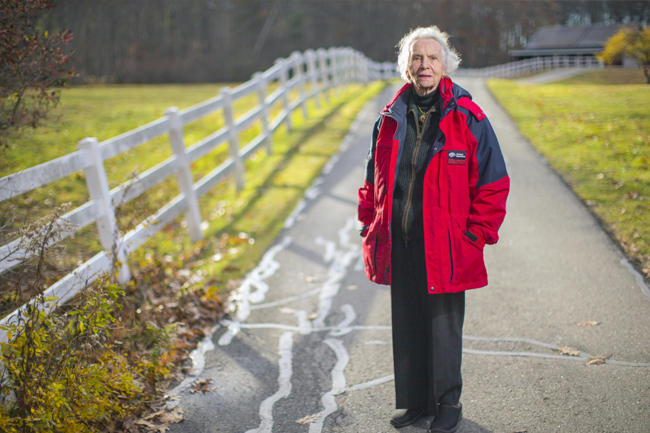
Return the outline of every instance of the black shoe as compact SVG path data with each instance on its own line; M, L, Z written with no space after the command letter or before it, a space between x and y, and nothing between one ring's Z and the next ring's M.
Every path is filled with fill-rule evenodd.
M390 421L390 422L394 427L399 428L405 427L413 424L417 421L422 417L426 415L427 413L425 408L412 408L405 410L400 410L395 413Z
M459 402L457 406L440 404L439 409L439 413L433 420L430 425L429 430L430 433L451 433L456 432L459 427L460 421L462 418L462 406Z

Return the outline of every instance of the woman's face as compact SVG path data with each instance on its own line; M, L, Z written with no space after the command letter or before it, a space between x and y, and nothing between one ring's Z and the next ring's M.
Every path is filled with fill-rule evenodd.
M424 95L434 91L437 87L444 74L444 68L442 56L442 50L439 43L433 39L419 39L412 45L409 66L409 74L417 94Z

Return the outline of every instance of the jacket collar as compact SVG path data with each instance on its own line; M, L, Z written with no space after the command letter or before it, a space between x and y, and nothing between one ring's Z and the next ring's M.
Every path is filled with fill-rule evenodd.
M467 91L459 86L455 85L449 77L444 77L440 82L440 98L442 102L442 116L446 115L456 104L457 99L464 96L471 97ZM379 114L397 119L405 117L407 111L409 98L412 84L407 82L395 95L393 98Z

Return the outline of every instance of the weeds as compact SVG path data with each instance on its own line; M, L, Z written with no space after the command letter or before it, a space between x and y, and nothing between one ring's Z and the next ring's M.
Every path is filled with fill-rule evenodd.
M10 322L0 328L6 332L7 342L0 343L0 395L4 398L0 408L0 424L6 432L31 432L52 431L71 432L98 431L112 422L115 417L124 417L134 409L144 396L138 377L142 375L136 366L116 350L110 336L124 291L119 286L110 284L103 278L80 295L77 305L62 312L47 313L56 305L56 299L47 296L43 289L43 270L52 244L71 228L70 224L60 219L68 206L60 206L49 215L23 227L20 232L20 247L30 257L19 276L30 275L30 279L20 278L14 279L14 292L20 294L28 293L30 301Z

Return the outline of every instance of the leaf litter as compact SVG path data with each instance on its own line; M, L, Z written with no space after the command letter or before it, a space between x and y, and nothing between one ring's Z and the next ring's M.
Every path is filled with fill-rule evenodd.
M316 413L318 414L309 415L302 418L296 421L296 423L301 424L307 424L312 423L318 420L322 415L321 413Z
M561 347L557 349L552 349L558 352L562 355L575 356L579 356L581 352L579 350L566 346L565 347Z
M169 429L169 425L175 423L179 423L184 420L183 409L179 407L176 407L170 412L162 410L148 415L141 419L134 422L134 425L145 427L151 432L166 433ZM163 423L161 424L157 424L150 422L153 420Z
M192 384L192 388L190 389L190 393L194 394L192 393L200 392L203 394L207 393L205 392L210 392L216 389L216 387L215 386L211 386L212 378L205 378L207 379L201 381L197 381Z
M596 321L578 321L580 322L575 322L575 325L584 327L591 326L596 326L600 324L600 322Z
M599 365L607 363L605 362L613 355L610 355L606 356L597 356L588 358L587 363L586 361L585 365Z

